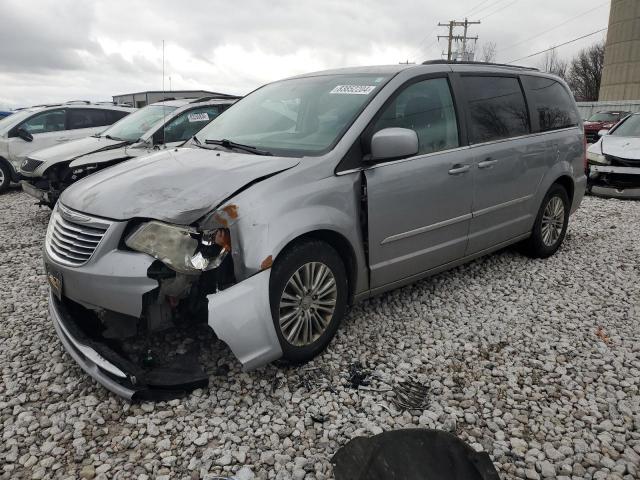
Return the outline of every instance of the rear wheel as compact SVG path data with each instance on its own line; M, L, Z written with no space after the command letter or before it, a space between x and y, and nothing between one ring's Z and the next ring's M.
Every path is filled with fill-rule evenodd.
M283 352L284 358L296 362L304 362L313 358L325 348L335 334L346 310L348 291L347 274L343 263L338 253L329 245L319 240L305 240L285 250L276 260L271 272L270 289L270 296L272 315L275 327Z
M11 181L11 172L8 166L4 162L0 161L0 193L4 192L9 188Z
M558 249L562 243L566 234L568 223L570 207L569 198L565 188L557 184L553 184L547 193L538 212L531 237L523 243L524 253L532 257L539 258L545 258L554 254Z

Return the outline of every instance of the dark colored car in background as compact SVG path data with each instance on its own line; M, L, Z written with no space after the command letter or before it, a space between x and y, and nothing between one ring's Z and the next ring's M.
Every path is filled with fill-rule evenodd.
M14 112L8 111L1 111L0 109L0 118L3 118L8 116L12 114Z
M603 129L607 130L611 128L622 119L632 112L620 111L602 111L594 114L583 123L585 135L587 143L596 143L599 138L598 132Z

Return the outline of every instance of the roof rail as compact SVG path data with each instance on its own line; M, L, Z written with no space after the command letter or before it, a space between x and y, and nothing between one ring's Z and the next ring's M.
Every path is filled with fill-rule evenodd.
M190 103L196 103L208 101L213 100L238 100L243 97L239 96L222 94L217 94L219 95L213 95L202 97L196 98L190 101Z
M439 59L434 60L429 60L422 62L422 65L427 65L448 64L473 65L492 66L505 67L526 70L535 71L539 71L539 69L534 67L529 67L523 66L489 62L473 61L458 61Z
M91 102L87 100L72 100L64 103L64 105L79 104L91 105Z

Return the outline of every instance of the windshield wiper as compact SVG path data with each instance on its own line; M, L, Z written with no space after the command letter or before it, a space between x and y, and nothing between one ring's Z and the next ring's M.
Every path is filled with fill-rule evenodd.
M218 145L228 149L235 149L240 150L257 155L273 156L273 153L263 150L261 150L253 146L247 145L242 144L231 141L227 139L217 140L210 140L208 139L204 142L209 145Z
M107 139L117 141L126 141L126 140L121 138L110 136L112 135L105 135L104 137Z

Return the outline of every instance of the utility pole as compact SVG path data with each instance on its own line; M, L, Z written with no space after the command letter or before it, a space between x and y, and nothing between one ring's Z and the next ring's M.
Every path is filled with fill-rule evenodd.
M471 37L467 36L468 30L468 26L471 25L480 24L480 21L468 21L465 17L465 21L460 21L452 20L447 23L439 23L438 26L443 27L448 27L449 31L448 35L438 35L438 40L441 38L448 38L447 57L447 61L467 60L469 55L467 51L467 41L470 40L477 41L479 37ZM455 53L455 59L452 47L454 42L462 42L462 52L459 48ZM454 35L454 27L464 27L464 35Z

